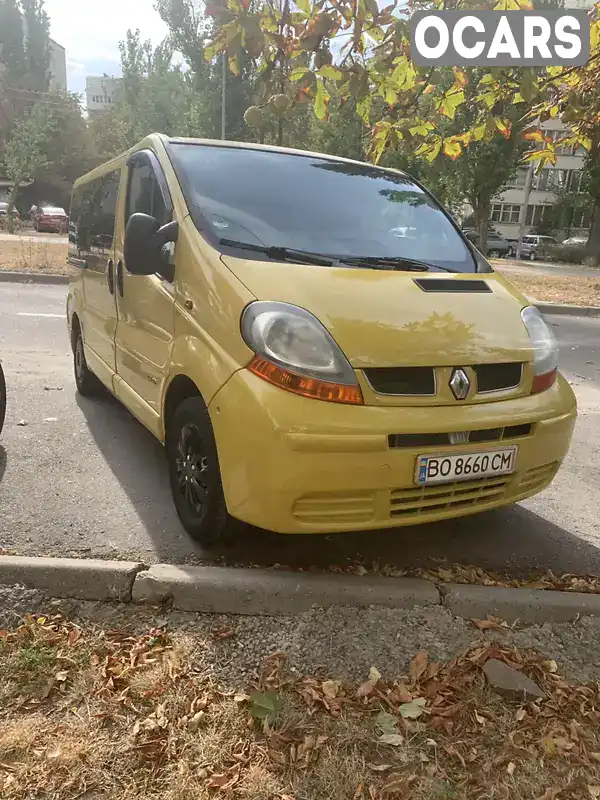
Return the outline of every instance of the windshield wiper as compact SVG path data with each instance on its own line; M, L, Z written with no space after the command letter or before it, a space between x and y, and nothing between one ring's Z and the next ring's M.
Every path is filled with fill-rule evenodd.
M218 243L223 246L247 250L265 254L271 259L279 261L289 261L298 263L311 264L322 266L336 266L340 264L339 259L322 255L317 253L289 248L276 246L256 245L228 239L221 238Z
M363 265L370 266L374 268L395 269L409 271L427 272L438 269L447 272L454 272L454 270L434 264L429 264L426 262L406 257L357 257L343 257L339 259L347 264L354 265Z

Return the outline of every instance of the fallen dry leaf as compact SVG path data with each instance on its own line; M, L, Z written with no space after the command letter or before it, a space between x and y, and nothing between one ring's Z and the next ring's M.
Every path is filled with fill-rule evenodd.
M471 622L480 630L502 630L508 627L507 623L502 624L491 617L486 619L472 619Z
M509 775L511 776L514 774L516 767L515 763L511 761L507 766L506 770Z
M328 680L323 682L321 686L324 695L326 699L331 700L336 698L340 689L341 683L340 681Z
M418 652L413 659L410 666L409 673L410 677L414 680L418 680L426 671L428 664L428 655L426 651Z

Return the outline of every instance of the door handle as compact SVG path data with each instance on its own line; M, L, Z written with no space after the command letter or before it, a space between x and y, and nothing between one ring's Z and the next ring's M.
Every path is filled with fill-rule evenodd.
M114 263L111 258L108 262L108 286L109 292L112 296L114 293Z
M120 298L122 298L124 293L123 265L123 263L120 259L117 264L117 286Z

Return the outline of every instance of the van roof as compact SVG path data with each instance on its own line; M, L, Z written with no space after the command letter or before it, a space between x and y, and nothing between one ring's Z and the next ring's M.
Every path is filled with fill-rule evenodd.
M158 133L154 133L139 142L127 151L122 153L83 176L75 181L75 186L101 176L110 171L111 167L117 168L123 160L141 149L150 148L160 142L165 148L170 144L199 145L243 149L259 150L287 154L323 158L333 161L359 165L363 165L367 162L336 156L331 154L286 147L255 143L201 138L173 137ZM407 175L404 171L393 168L377 167L379 169Z

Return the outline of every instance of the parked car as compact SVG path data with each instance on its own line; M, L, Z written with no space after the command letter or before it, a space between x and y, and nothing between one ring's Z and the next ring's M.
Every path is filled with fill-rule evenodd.
M5 378L1 362L0 363L0 434L2 431L5 418L6 406L6 387Z
M36 209L33 213L34 227L37 232L47 232L66 233L68 228L68 215L62 207L49 206L36 207Z
M571 386L558 372L558 345L541 313L470 245L443 206L407 174L338 157L263 146L167 137L156 134L74 183L69 260L76 268L66 306L77 390L86 397L108 389L165 445L172 498L185 530L206 546L223 537L230 517L277 533L324 533L401 526L463 516L522 500L549 486L567 453L576 419L576 400ZM93 238L100 234L111 237L110 247L95 248Z
M514 251L510 242L502 237L496 230L489 229L487 239L487 253L490 258L496 258L504 256L509 256L513 255ZM464 231L467 238L478 248L481 239L479 232L473 229L468 229Z
M573 236L575 237L570 237L562 242L561 245L565 247L586 247L588 240L588 236Z
M539 258L545 247L555 246L557 243L554 237L543 235L528 235L523 237L521 245L521 254L522 258L534 261Z

